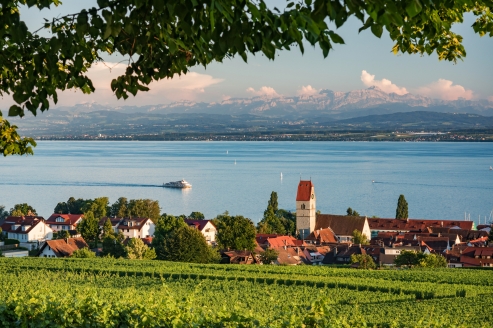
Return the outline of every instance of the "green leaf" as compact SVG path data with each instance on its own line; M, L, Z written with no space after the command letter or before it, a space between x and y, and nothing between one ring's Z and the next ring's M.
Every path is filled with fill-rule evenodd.
M22 117L24 116L24 112L22 108L16 105L12 105L9 109L9 116L18 116Z
M331 38L333 42L340 44L345 44L345 43L342 37L339 36L339 35L332 31L329 31L330 38Z
M380 38L383 32L383 26L378 24L374 24L371 26L371 30L373 34L379 38Z
M406 6L406 10L408 14L411 18L415 16L422 11L422 6L419 0L413 0Z

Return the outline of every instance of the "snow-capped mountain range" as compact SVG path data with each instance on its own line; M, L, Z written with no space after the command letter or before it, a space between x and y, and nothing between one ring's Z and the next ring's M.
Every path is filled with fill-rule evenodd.
M89 112L101 110L113 110L125 113L152 113L157 114L180 113L194 113L236 115L249 114L272 117L288 117L293 118L307 116L334 116L334 118L349 118L375 114L387 114L399 112L422 111L431 111L451 113L472 113L487 116L493 116L493 102L486 100L468 100L462 99L450 101L430 98L411 94L399 95L395 93L387 93L376 87L371 87L366 89L343 92L339 92L328 90L322 90L317 94L306 96L292 96L240 98L234 98L212 103L184 101L161 105L145 106L130 106L112 107L91 103L81 104L70 107L59 107L59 109L77 113Z

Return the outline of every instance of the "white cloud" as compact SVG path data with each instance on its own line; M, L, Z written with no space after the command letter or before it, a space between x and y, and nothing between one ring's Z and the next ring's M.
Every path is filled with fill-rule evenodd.
M493 96L489 96L491 97L488 97L488 100L491 102L493 102Z
M403 87L401 88L394 84L389 80L384 78L385 79L379 80L375 80L375 75L373 75L369 74L366 70L363 70L361 76L361 80L365 85L369 87L371 86L375 86L387 93L395 93L399 95L403 95L408 93L408 91Z
M94 93L88 95L84 94L80 91L70 90L58 93L59 102L57 106L70 106L79 103L93 102L112 106L133 105L149 105L165 103L172 101L188 100L193 101L202 96L205 92L207 88L223 81L222 79L215 78L210 75L191 72L180 76L176 75L170 79L166 79L151 82L148 86L150 90L146 92L139 91L135 97L130 94L127 100L117 99L110 87L111 80L121 75L123 75L127 66L124 64L117 64L108 62L93 65L89 70L87 74L91 79L96 90Z
M473 91L466 89L460 85L453 85L453 82L448 80L443 79L439 79L439 80L417 89L417 93L427 97L440 98L444 100L456 100L462 98L469 100L473 98Z
M253 94L254 95L262 97L273 98L280 97L280 95L271 87L263 86L257 91L251 87L249 87L246 91Z
M319 90L318 90L314 88L310 85L306 86L302 86L301 89L297 90L297 94L300 96L313 96L319 93Z

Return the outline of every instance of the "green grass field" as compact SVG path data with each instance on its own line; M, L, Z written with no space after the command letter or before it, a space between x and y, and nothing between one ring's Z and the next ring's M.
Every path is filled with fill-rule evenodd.
M493 271L460 269L420 270L390 270L372 271L338 268L303 266L296 267L270 266L200 265L154 261L140 261L97 259L39 259L35 258L9 259L1 258L0 263L0 327L265 327L493 327Z

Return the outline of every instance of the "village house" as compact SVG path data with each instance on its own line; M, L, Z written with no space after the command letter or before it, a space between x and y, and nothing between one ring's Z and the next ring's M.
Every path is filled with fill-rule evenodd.
M53 231L56 232L64 230L69 231L75 231L77 226L83 218L83 214L58 214L54 213L46 220L46 224L50 226Z
M17 240L26 247L32 249L37 247L40 242L47 240L52 239L53 235L53 231L45 222L43 217L37 216L9 216L4 221L1 227L3 231L2 233L8 238Z
M238 251L235 250L231 251L225 251L221 253L221 258L222 256L221 263L224 264L252 264L256 263L256 260L252 252L244 250L242 251Z
M213 245L216 244L216 236L217 230L213 223L209 220L204 220L184 219L185 223L189 226L194 228L200 231L204 236L206 240L209 245Z
M383 247L379 249L380 253L378 260L374 263L390 266L393 266L396 258L398 256L404 251L416 252L420 252L424 249L418 246L394 246L392 247ZM426 249L423 253L429 254L430 252Z
M428 227L469 230L475 230L474 221L443 220L434 220L412 219L401 219L379 218L368 218L372 238L377 237L379 232L390 232L407 233L411 231L418 232L429 232L427 229Z
M147 237L154 236L155 226L151 219L147 218L125 218L120 221L117 228L119 230L117 231L122 233L126 238L143 238Z
M462 263L463 267L493 267L493 247L466 247L462 252L460 258L460 263Z
M88 245L83 238L79 237L77 238L69 238L65 239L49 240L44 243L40 249L39 257L58 258L71 256L74 251L79 250L83 248L88 248Z
M101 231L102 231L105 223L108 219L111 222L113 233L117 234L118 232L118 226L123 219L124 218L110 217L104 217L99 220L99 226Z
M314 230L305 240L305 242L310 244L317 245L328 245L336 243L338 243L338 240L333 230L329 227L330 228Z

